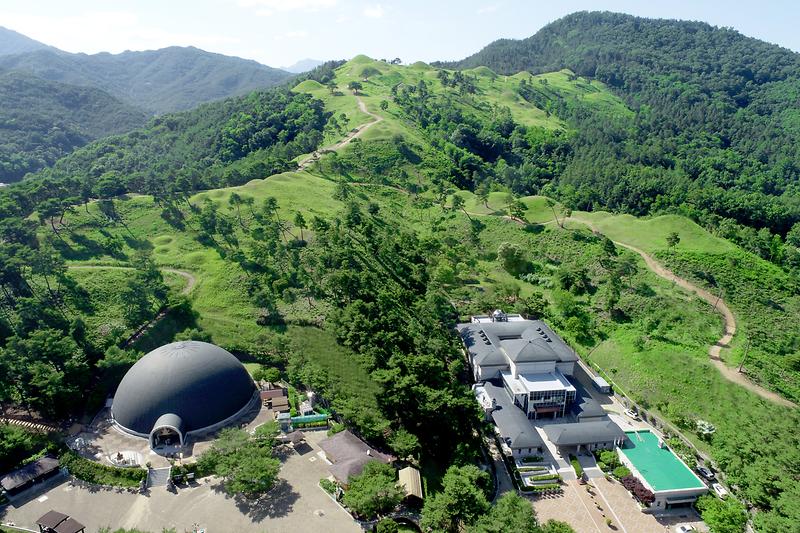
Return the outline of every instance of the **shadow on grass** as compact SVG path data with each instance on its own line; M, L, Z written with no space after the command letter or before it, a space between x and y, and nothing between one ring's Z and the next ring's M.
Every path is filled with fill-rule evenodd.
M197 328L197 323L196 316L192 313L180 313L173 311L169 311L166 316L149 329L138 339L133 343L132 347L137 350L147 353L165 344L172 342L178 333L182 332L187 329Z

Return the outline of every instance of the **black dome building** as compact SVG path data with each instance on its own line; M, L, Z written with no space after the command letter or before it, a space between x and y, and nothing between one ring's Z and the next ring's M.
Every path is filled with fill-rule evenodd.
M123 378L114 397L111 409L112 417L119 428L128 433L149 439L152 449L164 444L184 444L186 436L212 431L236 420L258 401L257 390L248 372L235 356L215 345L198 341L174 342L153 350L138 361Z

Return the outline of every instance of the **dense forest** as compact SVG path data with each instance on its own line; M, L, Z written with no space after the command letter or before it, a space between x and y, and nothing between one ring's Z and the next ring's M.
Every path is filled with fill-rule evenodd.
M796 266L800 260L795 249L787 250L771 244L774 235L785 236L800 220L800 194L796 186L800 165L797 94L800 90L800 54L745 36L731 29L716 28L703 23L645 19L622 14L585 12L561 18L524 41L500 40L465 60L444 65L463 69L483 65L505 75L527 70L536 73L564 69L605 82L636 114L631 118L598 116L582 106L569 105L552 108L575 126L574 156L556 181L559 196L573 208L618 210L639 215L672 211L687 214L751 249L762 248L761 256ZM535 85L526 94L533 99L542 88Z
M143 111L120 101L99 89L74 86L56 82L50 82L22 72L5 72L0 74L0 181L7 183L20 180L25 174L39 171L75 149L93 140L110 135L122 133L143 125L147 119L147 114Z
M285 90L273 90L202 106L195 110L152 119L145 128L122 135L110 137L82 148L59 161L36 177L0 192L1 213L5 217L14 214L30 214L42 201L62 212L76 204L94 198L109 198L128 192L150 193L160 196L183 193L220 186L241 184L250 180L294 168L293 158L313 150L320 143L328 115L320 102L306 95L294 95Z

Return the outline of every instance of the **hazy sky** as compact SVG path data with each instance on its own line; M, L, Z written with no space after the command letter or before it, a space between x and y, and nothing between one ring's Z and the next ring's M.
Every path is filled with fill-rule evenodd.
M253 59L272 66L286 66L302 58L345 59L361 53L377 58L400 58L405 62L462 58L500 37L516 38L527 37L549 22L577 10L609 10L645 16L700 20L716 25L733 27L745 34L800 51L800 33L796 26L800 16L800 2L772 0L708 0L629 0L546 0L237 0L0 0L0 24L67 51L93 53L103 51L145 50L174 45L191 45L211 51Z

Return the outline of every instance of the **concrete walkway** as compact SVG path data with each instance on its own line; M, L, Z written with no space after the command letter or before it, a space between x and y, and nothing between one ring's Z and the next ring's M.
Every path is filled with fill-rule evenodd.
M494 439L486 437L485 442L494 465L496 475L497 485L493 503L504 494L515 490L512 480L507 469L500 450L498 448Z

